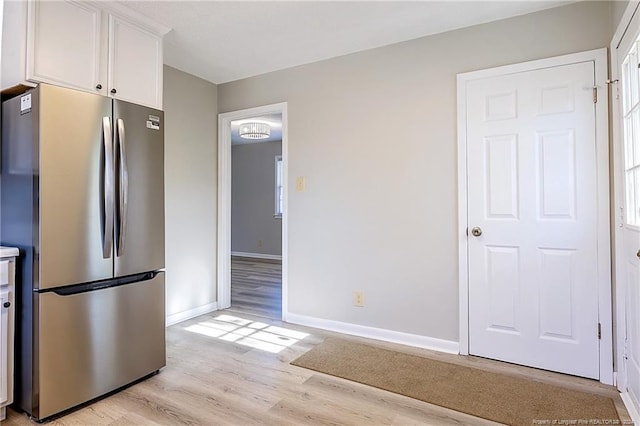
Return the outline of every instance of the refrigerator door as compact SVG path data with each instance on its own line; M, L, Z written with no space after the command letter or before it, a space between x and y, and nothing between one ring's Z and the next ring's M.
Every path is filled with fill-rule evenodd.
M78 283L111 278L113 273L113 264L111 244L113 222L113 156L110 124L111 120L111 100L97 95L41 84L38 89L40 106L39 151L39 206L40 232L35 261L39 263L39 278L34 276L34 287L44 289ZM17 118L22 119L26 113Z
M40 389L34 389L34 395L39 395L39 401L34 401L33 415L40 420L121 387L158 370L165 365L165 326L164 309L165 297L164 274L159 272L154 279L69 295L61 295L51 292L37 294L39 334L36 338L39 349L39 357L34 363L39 369L38 380Z
M164 129L163 112L122 101L114 101L116 183L115 258L115 277L156 270L164 268Z

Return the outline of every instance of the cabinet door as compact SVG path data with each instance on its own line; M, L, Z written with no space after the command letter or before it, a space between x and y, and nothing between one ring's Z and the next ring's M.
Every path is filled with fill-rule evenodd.
M160 37L116 16L111 15L109 21L109 91L113 97L134 103L152 107L162 110L162 42Z
M9 370L8 366L9 356L8 352L9 348L9 319L10 311L9 307L4 307L4 303L9 303L9 293L8 289L0 290L0 407L7 403L9 398L8 391Z
M40 82L44 82L89 91L95 91L98 84L101 84L101 11L89 4L71 1L38 1L29 3L27 71L26 79Z

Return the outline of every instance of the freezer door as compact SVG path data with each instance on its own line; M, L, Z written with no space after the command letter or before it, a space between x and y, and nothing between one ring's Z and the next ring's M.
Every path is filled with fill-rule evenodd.
M164 129L163 112L122 101L114 101L115 145L116 208L115 231L115 277L162 269L164 265Z
M37 295L39 305L38 356L35 364L39 366L34 394L38 394L37 383L39 383L39 407L36 401L33 415L42 419L114 390L162 368L165 364L165 324L164 309L165 297L164 274L160 273L150 280L99 290L64 296L49 292Z
M111 100L97 95L41 84L38 89L40 106L39 151L39 216L40 220L39 247L36 246L35 261L39 263L39 278L35 276L34 287L43 289L78 283L111 278L113 273L113 262L110 244L113 215L113 177L109 170L113 170L113 156L110 129L105 127L111 120Z

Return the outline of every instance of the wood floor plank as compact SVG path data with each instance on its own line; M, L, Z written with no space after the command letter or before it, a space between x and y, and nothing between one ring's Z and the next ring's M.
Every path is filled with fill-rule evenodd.
M254 259L232 256L231 261L231 310L278 319L282 317L282 267L281 262L272 260Z
M346 409L336 404L332 404L309 396L305 400L301 400L289 398L284 399L274 406L270 412L276 413L281 417L298 424L313 425L333 425L337 426L344 425L378 425L391 424L382 418L374 419L367 414L356 409Z

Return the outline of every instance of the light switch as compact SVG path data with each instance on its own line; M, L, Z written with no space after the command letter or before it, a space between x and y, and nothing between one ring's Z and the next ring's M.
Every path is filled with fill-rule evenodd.
M300 192L304 191L305 189L305 178L301 176L296 178L296 190Z

